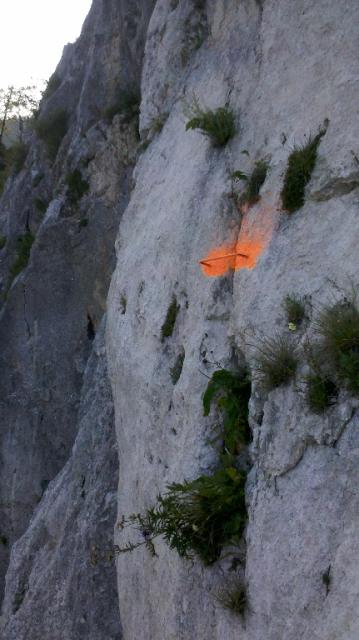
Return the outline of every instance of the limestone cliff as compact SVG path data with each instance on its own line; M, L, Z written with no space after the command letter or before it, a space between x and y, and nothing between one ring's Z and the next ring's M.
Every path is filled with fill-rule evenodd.
M18 237L30 231L35 237L28 265L13 281L1 313L1 499L2 571L7 574L2 620L3 640L48 639L201 640L357 640L359 576L357 553L358 506L357 475L359 443L357 396L341 388L335 402L321 415L310 410L305 397L306 345L315 339L315 324L323 305L340 301L358 286L358 32L359 6L355 0L240 0L159 0L155 2L95 0L79 41L66 49L57 71L61 84L41 106L40 121L58 109L67 109L70 124L51 167L42 144L34 134L24 169L6 185L0 205L2 234L8 238L2 253L3 289L7 289ZM146 510L169 484L210 472L216 460L211 440L215 418L203 416L202 398L210 376L221 367L232 369L237 353L252 371L250 470L246 485L248 519L238 565L225 557L208 567L181 558L158 538L154 558L143 548L117 558L117 608L111 540L120 546L126 538L116 523L113 497L119 468L117 517ZM268 392L255 372L260 342L272 336L287 336L298 356L297 378ZM320 131L322 135L302 207L290 214L284 210L281 194L288 158L295 145L304 145ZM225 106L235 114L235 134L224 147L216 147L197 130L185 131L191 104L207 110ZM222 608L215 595L238 574L246 586L248 602L244 619ZM141 86L139 143L136 118L104 117L119 93ZM244 184L232 178L234 171L250 174L257 161L265 161L269 168L257 200L243 206ZM251 253L252 262L236 260L226 274L203 268L198 261L230 246ZM288 293L306 299L306 320L291 332L282 304ZM90 189L75 204L70 196L68 176L79 168ZM169 334L164 340L163 327L174 296L179 310ZM115 456L107 366L113 395L118 461ZM35 198L49 203L44 218L36 211ZM102 344L107 307L106 355ZM175 377L171 375L180 355L182 366ZM116 235L116 267L112 253Z

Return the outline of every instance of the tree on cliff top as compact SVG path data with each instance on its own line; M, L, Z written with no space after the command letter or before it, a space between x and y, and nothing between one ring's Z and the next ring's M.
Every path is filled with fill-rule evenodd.
M9 119L14 118L18 121L20 141L22 139L23 125L23 119L30 116L36 108L37 109L39 100L36 96L36 87L31 85L27 86L17 87L11 85L4 89L0 88L0 145L2 144L3 138Z

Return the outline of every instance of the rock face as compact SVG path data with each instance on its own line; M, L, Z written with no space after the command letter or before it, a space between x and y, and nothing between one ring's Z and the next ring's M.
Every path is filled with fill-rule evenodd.
M357 237L359 166L352 153L358 125L357 110L358 6L356 2L305 1L223 2L205 3L160 1L156 3L148 32L142 86L141 128L144 132L159 113L169 114L163 127L139 161L135 171L136 186L120 226L116 269L109 293L108 353L115 404L120 463L119 517L150 507L169 482L191 479L208 470L213 454L208 442L213 419L202 418L202 396L210 375L218 366L229 367L233 344L240 348L253 369L259 337L289 334L282 301L288 293L311 296L310 321L291 337L300 349L311 334L321 304L341 299L340 289L358 285ZM248 611L244 621L221 608L213 596L234 577L225 560L209 568L185 562L161 543L155 544L159 558L151 558L145 550L118 557L119 599L124 638L279 640L358 638L357 608L359 588L356 531L358 524L358 494L356 487L359 442L356 400L343 398L322 417L309 411L300 392L304 358L301 353L297 383L265 394L254 378L251 403L252 468L247 485L248 522L245 579L248 592ZM328 119L329 124L318 149L318 160L301 209L291 215L281 211L280 194L288 156L295 143L302 144ZM254 269L238 269L230 276L205 278L197 262L212 249L227 244L237 233L262 240L262 251ZM185 132L184 102L191 102L195 95L199 104L213 109L228 103L236 113L237 135L223 148L215 148L198 132ZM271 164L259 201L240 218L232 196L231 173L237 169L248 173L261 158ZM173 294L181 306L172 336L161 343L161 331ZM181 375L175 387L169 373L182 349L186 354ZM199 48L189 46L189 24L194 24L203 42ZM119 313L119 296L127 295L126 315ZM322 578L330 566L329 592ZM123 544L130 536L118 532L117 541Z
M357 1L261 0L158 0L154 2L95 0L79 41L67 47L56 73L62 82L41 107L40 122L61 108L69 113L68 129L51 166L42 143L34 135L24 169L7 183L0 205L1 233L8 237L0 268L3 291L7 290L19 236L31 232L35 237L27 267L13 281L0 314L1 404L0 551L6 585L0 629L4 640L40 639L209 640L357 640L358 568L358 400L342 390L336 404L320 416L308 410L302 382L308 372L303 352L308 339L315 339L315 322L322 304L334 302L358 286L357 229L359 187L357 32L359 9ZM117 558L118 609L111 542L116 518L114 499L119 467L118 518L147 509L170 482L193 478L212 469L216 456L209 442L216 417L203 418L202 397L210 375L220 367L230 368L238 351L252 370L250 471L246 489L248 511L245 560L238 570L227 557L208 567L181 559L158 539L155 559L142 549ZM303 207L291 215L282 210L280 194L289 154L295 144L303 144L322 127L324 131ZM256 373L256 358L262 338L289 335L300 357L296 381L265 393ZM184 131L189 109L196 102L204 108L231 107L236 117L236 135L223 147L216 147L197 131ZM225 274L208 278L198 262L220 247L243 247L254 259ZM245 184L231 179L234 170L249 173L260 159L270 166L257 203L239 206ZM249 600L244 620L223 609L215 595L243 573ZM141 78L140 149L135 119L116 115L111 124L105 114L123 92L138 89ZM307 320L291 335L282 305L285 295L307 296ZM90 189L74 203L66 178L79 169ZM174 296L180 308L171 335L164 339L161 329ZM117 440L115 451L107 367L112 388ZM115 543L122 545L128 537L115 526ZM184 355L176 381L170 373ZM117 264L107 293L115 261L113 249L116 235ZM107 305L106 354L102 343ZM47 203L44 218L38 210L39 199Z

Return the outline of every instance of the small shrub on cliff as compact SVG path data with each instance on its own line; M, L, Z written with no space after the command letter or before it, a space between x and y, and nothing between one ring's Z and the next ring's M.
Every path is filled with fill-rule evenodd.
M316 324L317 331L322 338L323 342L322 346L332 367L340 381L351 391L357 394L359 393L359 311L355 299L343 301L332 306L328 306L323 309Z
M288 337L285 336L279 337L263 339L258 350L259 354L257 358L256 367L264 388L268 391L280 386L288 384L295 375L298 362L296 354L292 343Z
M147 510L144 515L134 514L127 519L123 518L120 524L121 529L131 524L142 534L142 540L137 543L129 543L124 547L116 547L116 553L132 551L140 546L145 545L154 556L155 554L153 539L162 535L171 549L175 549L181 557L188 558L198 555L205 565L209 565L218 560L224 547L233 544L239 544L247 519L245 496L246 473L229 466L218 471L211 476L201 476L192 482L176 483L169 485L164 496L158 497L156 506Z
M25 269L28 263L31 251L31 248L35 238L29 230L23 235L17 238L17 253L16 258L10 270L10 282L9 286L18 274Z
M34 124L34 128L39 138L44 142L48 155L51 160L55 159L61 143L68 129L68 115L66 111L62 109L58 109L50 113L47 117L43 117L37 120Z
M224 369L214 372L208 384L207 389L203 397L204 416L208 416L210 412L211 404L215 400L217 407L224 415L223 425L220 426L219 439L223 440L225 450L234 455L239 453L242 446L248 444L251 439L251 434L248 422L248 405L251 394L251 382L249 372L244 368L236 372L232 372Z
M316 163L318 146L325 132L324 128L314 137L310 137L308 141L305 145L294 147L289 157L282 190L281 195L283 208L290 213L292 213L304 205L305 197L305 188L310 179Z
M7 241L7 237L2 235L0 235L0 250L2 250L5 246Z
M182 372L185 357L185 353L183 349L178 355L175 362L174 366L170 369L170 374L173 385L177 384Z
M141 98L139 93L136 89L130 88L121 90L105 112L105 118L111 123L115 115L119 114L122 118L122 122L127 123L139 116Z
M180 309L180 305L178 304L175 296L173 296L170 304L167 311L166 318L162 326L161 331L161 342L164 343L165 339L172 336L178 313Z
M83 179L80 169L75 169L74 171L68 174L65 181L67 186L67 196L70 203L74 205L87 193L89 189L89 185L88 181Z
M56 91L58 89L62 82L61 78L55 73L53 73L47 82L45 90L44 90L42 95L43 99L47 99L51 97Z
M216 110L210 110L202 109L195 99L192 105L186 107L186 113L190 118L186 125L186 131L190 130L199 129L201 133L209 138L214 146L224 146L236 133L235 117L233 111L226 106L217 108Z
M245 585L242 582L238 581L220 591L217 595L216 598L221 605L226 609L239 616L243 617L245 613L247 606L247 594Z
M251 205L255 204L260 198L260 190L265 181L269 167L268 163L262 160L255 163L253 171L249 176L240 171L236 171L232 174L232 178L239 180L245 180L247 183L246 189L240 198L240 204L247 203Z
M306 377L307 390L306 397L309 408L315 413L322 413L335 402L338 393L336 385L333 380L323 374L314 372Z
M285 296L283 305L286 311L287 321L289 325L295 325L295 327L301 324L305 317L305 304L304 299L293 294Z

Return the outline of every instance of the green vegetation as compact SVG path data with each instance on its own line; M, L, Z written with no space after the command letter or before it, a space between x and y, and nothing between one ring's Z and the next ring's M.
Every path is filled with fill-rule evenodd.
M166 318L162 326L161 331L161 342L164 343L165 339L172 336L178 313L179 313L180 307L175 296L173 296L170 304L167 311Z
M46 117L39 118L34 124L35 131L40 139L44 142L48 156L52 161L55 160L58 151L62 141L68 129L69 119L67 112L62 109L57 109L51 113Z
M216 598L224 608L229 610L235 614L243 617L247 608L247 599L246 586L241 582L239 581L224 589L217 594Z
M67 186L67 196L69 201L72 205L76 205L83 196L87 193L89 189L89 185L88 181L83 179L80 169L76 169L67 175L65 182Z
M326 355L328 361L332 367L340 381L352 392L359 394L359 311L354 297L352 300L347 300L337 303L333 306L328 306L323 309L316 324L316 329L322 339L322 348Z
M302 146L295 146L289 157L282 190L281 195L283 208L290 213L292 213L303 206L305 199L305 188L310 179L316 163L317 151L322 137L325 133L324 128L314 137L310 137L307 143Z
M330 564L326 571L322 574L322 581L325 586L326 590L326 595L328 595L330 590L331 584L331 576L330 574L331 570L331 566Z
M19 273L25 269L28 263L31 251L31 248L35 238L29 230L23 235L17 238L17 253L16 258L10 270L10 282L8 288L9 288L11 283Z
M251 382L249 372L244 368L240 371L232 372L224 369L214 372L208 384L207 389L203 397L204 416L208 416L210 412L211 404L215 400L218 410L223 414L223 425L221 425L218 438L223 440L225 451L233 455L238 454L243 446L248 444L251 439L251 434L248 422L248 404L251 393Z
M43 179L44 178L44 174L42 173L38 173L34 178L32 182L32 187L35 188L38 186Z
M263 339L259 348L259 355L257 358L256 367L265 389L269 391L282 385L288 384L295 375L298 362L295 349L287 336L279 336L274 338L269 338Z
M8 544L8 540L7 536L3 535L0 535L0 544L4 545L2 546L7 546Z
M210 110L202 109L195 99L192 105L186 107L186 114L190 119L186 125L186 131L191 130L199 129L201 133L209 138L214 146L224 146L235 135L236 131L235 117L233 111L228 106L220 107L215 110Z
M47 84L45 90L44 90L42 95L43 99L47 99L51 97L56 91L58 89L62 82L61 78L55 73L53 73L47 82Z
M137 119L139 115L141 98L138 89L130 88L128 89L124 89L118 92L118 94L114 100L106 110L105 113L105 119L111 123L115 115L120 114L123 123L128 123L135 119Z
M184 350L182 350L177 357L174 365L170 370L170 374L173 385L175 385L178 381L181 375L184 362L185 358L185 354Z
M247 203L251 205L255 204L260 198L260 190L265 181L269 167L269 164L263 160L260 160L255 163L253 171L249 176L241 171L236 171L232 173L232 178L238 180L245 180L247 183L246 189L240 198L240 204Z
M36 209L41 215L44 215L46 211L48 206L48 202L40 198L35 198L33 202Z
M88 226L89 221L87 217L82 217L79 222L79 226L80 228L84 228Z
M335 402L338 393L336 385L331 379L320 373L313 372L309 375L306 378L307 389L306 398L308 405L313 412L318 414L322 413Z
M3 145L0 144L0 194L2 191L7 179L11 174L15 175L20 172L24 165L28 152L28 145L20 141L16 141L11 147L7 148Z
M181 557L188 558L198 555L207 566L218 560L224 547L233 544L238 544L247 521L247 514L245 500L245 491L246 473L238 470L231 465L216 472L211 476L201 476L194 481L181 484L174 483L168 486L166 494L158 497L157 506L147 510L145 515L134 514L120 523L122 528L129 524L134 525L142 535L143 539L136 544L128 543L124 548L116 547L117 554L130 551L144 545L155 555L153 540L162 535L170 548L175 549Z
M5 246L7 241L7 237L2 235L0 235L0 250L2 250Z
M123 293L120 297L120 301L121 313L123 315L125 315L127 307L127 299L125 295Z
M301 324L305 317L305 306L304 299L297 296L293 294L286 296L283 304L286 312L287 320L288 324L295 325L295 327Z

